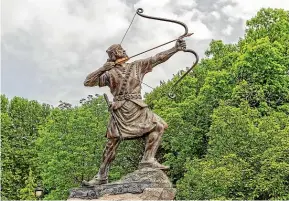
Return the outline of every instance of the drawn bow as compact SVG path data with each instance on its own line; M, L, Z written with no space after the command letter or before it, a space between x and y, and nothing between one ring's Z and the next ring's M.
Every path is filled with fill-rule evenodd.
M145 15L143 14L144 10L142 8L138 8L133 18L131 23L128 28L121 42L122 42L132 23L134 19L136 14L144 18L146 18L156 20L169 22L178 24L184 27L185 31L183 34L176 39L172 40L157 46L150 49L137 54L130 57L124 58L116 61L116 63L122 63L127 61L132 58L147 52L165 45L184 38L184 37L188 37L192 35L194 33L188 33L188 27L182 22L175 20L168 19L164 18L156 17ZM188 73L192 71L193 69L197 64L199 60L199 56L198 55L194 50L188 49L184 49L183 52L187 52L191 53L195 56L196 60L188 70L176 81L175 82L170 89L168 95L171 99L175 98L175 91L176 87L184 78L184 77L188 75Z

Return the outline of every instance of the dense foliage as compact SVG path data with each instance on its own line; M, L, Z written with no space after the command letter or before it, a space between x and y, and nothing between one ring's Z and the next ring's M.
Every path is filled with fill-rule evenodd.
M33 181L29 175L32 171L33 173L34 180L40 179L40 174L38 166L37 152L35 143L39 136L38 127L45 122L50 110L50 106L45 104L42 105L35 101L29 101L22 98L16 97L9 101L4 95L1 95L1 161L2 165L1 188L2 186L1 193L2 198L13 199L30 199L29 195L25 195L20 192L24 192L23 188L27 186L27 181ZM36 186L35 182L29 185Z
M183 80L177 90L177 97L173 101L167 97L169 86L183 73L181 72L171 81L162 84L144 97L152 110L164 119L169 125L158 154L158 159L170 166L169 176L177 188L177 199L195 199L199 200L210 199L274 199L289 200L289 32L289 12L281 9L261 9L256 16L248 21L245 37L236 44L226 44L218 40L212 41L204 58L193 72ZM89 179L97 172L106 140L104 136L108 117L107 107L102 96L88 96L77 108L63 102L56 108L47 105L17 97L10 100L1 94L1 161L2 165L1 190L2 199L34 200L33 191L39 182L48 191L43 199L50 200L66 199L70 188L79 186L83 179ZM111 168L110 181L116 180L136 168L141 158L144 145L143 140L122 142L116 160Z
M212 41L209 48L206 52L206 56L192 75L186 78L179 90L177 99L173 103L164 95L172 82L165 83L146 96L146 100L151 107L169 123L170 127L164 138L163 146L164 160L172 167L170 174L177 184L177 199L265 199L289 199L289 78L289 12L279 9L261 9L255 17L248 21L245 37L236 44L225 45L220 41Z

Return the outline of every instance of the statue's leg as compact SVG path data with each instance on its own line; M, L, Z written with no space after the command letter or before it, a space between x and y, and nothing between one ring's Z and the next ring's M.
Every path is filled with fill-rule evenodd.
M97 179L107 180L108 176L109 169L110 165L113 161L115 159L116 153L116 149L118 148L120 140L117 138L112 138L114 139L109 139L107 143L104 152L103 150L103 155L102 160L98 174L95 177L99 178Z
M164 131L167 127L167 125L165 124L158 123L154 130L150 133L148 135L146 138L146 140L145 151L141 162L140 163L140 168L148 167L160 169L168 169L169 167L162 165L157 162L155 158L156 153L160 145L162 136L164 132Z
M114 139L108 139L108 141L104 150L103 153L102 161L97 175L94 176L93 179L87 182L88 181L84 181L81 183L85 186L92 186L102 184L106 184L108 181L108 174L110 165L113 161L115 158L116 153L116 149L118 148L120 140L116 138L112 138Z

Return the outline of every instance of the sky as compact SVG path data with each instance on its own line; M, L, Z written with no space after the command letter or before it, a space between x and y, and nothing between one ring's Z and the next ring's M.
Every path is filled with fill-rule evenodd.
M5 94L9 98L17 96L57 106L60 100L77 105L80 99L85 98L89 95L109 93L109 89L105 87L84 87L83 82L88 74L98 69L106 62L107 56L105 51L110 45L119 43L127 29L137 8L143 8L144 14L182 21L188 26L190 32L195 34L186 39L187 48L195 50L202 59L211 40L222 40L226 43L236 43L244 34L246 21L256 15L257 11L264 7L289 9L289 0L1 0L1 94ZM136 16L132 25L122 44L128 55L133 55L178 37L183 33L183 28L175 24L151 20ZM195 58L190 54L179 52L172 57L165 63L158 66L150 73L146 75L144 82L152 87L158 86L161 81L166 81L179 71L191 66ZM131 61L153 56L159 52L173 47L173 43L135 58ZM142 94L153 90L144 85L142 85Z

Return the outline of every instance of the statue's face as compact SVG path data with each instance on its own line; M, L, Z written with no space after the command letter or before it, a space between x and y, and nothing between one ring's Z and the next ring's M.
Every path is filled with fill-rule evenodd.
M111 61L115 61L122 58L127 57L128 57L125 50L122 48L120 44L115 44L111 46L110 46L106 52L107 52L109 57Z
M120 58L128 57L125 50L120 46L119 46L115 48L114 52L116 59L122 59Z

